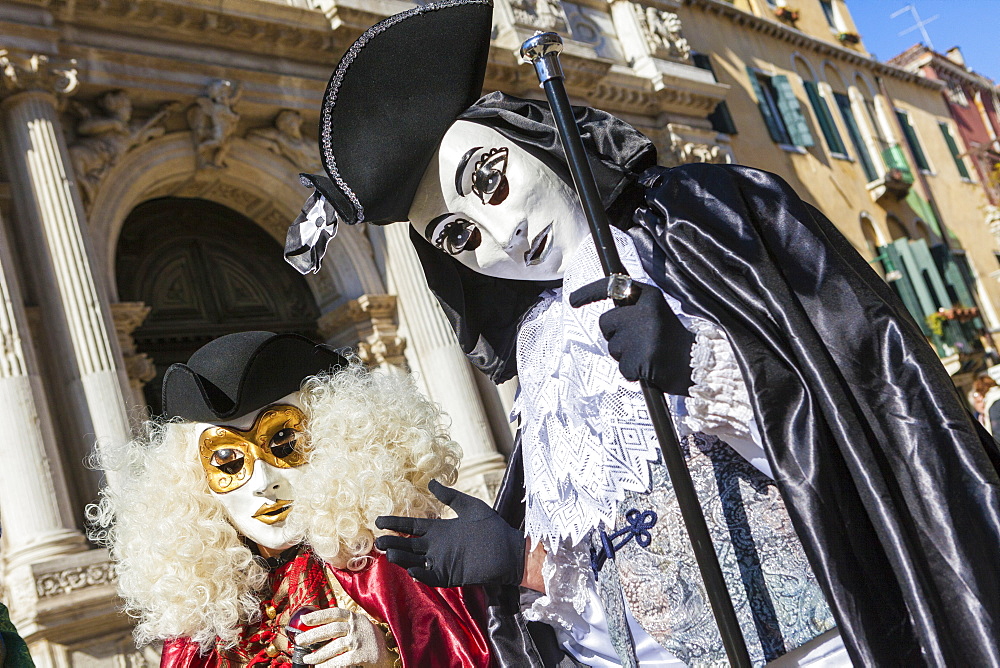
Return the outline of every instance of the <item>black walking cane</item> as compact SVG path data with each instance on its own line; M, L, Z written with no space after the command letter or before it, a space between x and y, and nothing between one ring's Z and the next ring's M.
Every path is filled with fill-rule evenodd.
M631 282L618 254L564 85L559 55L562 50L562 39L557 33L538 33L524 42L521 48L521 56L533 64L549 103L568 159L570 169L605 273L608 278L608 295L618 305L629 305ZM751 666L748 652L696 492L681 449L662 393L653 388L645 381L639 381L689 536L730 664L741 668Z

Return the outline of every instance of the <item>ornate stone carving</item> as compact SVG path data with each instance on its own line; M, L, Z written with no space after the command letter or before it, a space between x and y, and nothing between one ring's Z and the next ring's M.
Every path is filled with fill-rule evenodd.
M50 93L58 97L72 95L79 86L75 59L71 59L60 64L50 62L48 55L36 54L23 58L6 50L0 50L0 89L5 95L23 91L38 90Z
M41 574L35 578L35 588L37 597L41 599L68 594L81 589L108 584L113 584L116 580L111 562L100 563L74 567L59 571Z
M92 202L97 188L104 177L123 155L136 146L163 135L165 130L161 123L168 115L179 108L179 103L173 102L163 105L155 114L145 121L132 121L133 107L129 96L124 90L115 90L104 93L97 98L98 113L94 114L85 106L78 103L71 105L80 119L76 126L77 141L68 148L78 184L86 204Z
M321 336L326 340L331 340L337 345L349 345L355 348L360 359L369 366L383 366L388 365L406 368L404 354L407 342L397 334L397 299L395 295L381 294L371 294L361 296L322 316L318 323Z
M308 141L304 139L301 132L302 118L298 112L291 110L283 110L277 116L272 127L253 129L247 133L246 139L251 142L287 159L300 170L321 171L321 166L315 141Z
M215 80L208 86L205 95L196 99L195 104L189 108L187 116L195 144L198 168L224 168L230 141L236 130L240 115L234 110L241 94L239 86L227 80Z
M151 358L146 354L137 352L133 333L143 322L150 312L151 308L142 302L119 302L111 304L112 314L118 342L122 352L128 379L133 390L133 398L137 401L141 400L143 386L157 375L155 366Z
M515 23L527 27L547 31L565 31L567 26L566 16L558 0L510 0Z
M681 124L672 124L667 125L669 148L661 156L665 165L670 166L696 162L723 164L728 164L732 162L732 156L728 147L716 143L717 132L693 127Z
M673 59L688 60L690 56L690 46L682 34L681 20L677 14L652 7L645 7L635 3L631 4L641 31L649 46L651 54L655 57Z
M986 210L985 221L987 225L997 242L997 246L1000 247L1000 207L991 205L987 205Z

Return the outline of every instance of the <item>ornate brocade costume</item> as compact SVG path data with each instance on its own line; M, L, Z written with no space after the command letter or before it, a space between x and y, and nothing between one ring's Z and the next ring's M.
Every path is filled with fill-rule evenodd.
M219 645L202 655L197 645L185 637L164 642L160 668L290 668L291 653L284 630L290 616L303 605L325 608L336 606L365 614L385 632L391 656L398 653L396 665L405 668L456 668L468 666L487 668L490 664L490 654L483 632L481 595L475 588L433 589L415 581L403 570L389 564L382 553L373 553L373 562L361 571L346 571L328 567L307 547L300 548L291 560L277 567L269 574L266 589L271 595L261 600L259 620L242 627L238 644L229 648Z
M691 667L725 665L726 657L670 480L661 462L656 438L637 384L623 380L598 328L599 315L612 306L607 302L572 309L565 296L602 274L589 238L576 254L560 289L545 292L522 321L518 336L518 360L522 392L515 408L521 415L525 474L527 534L547 547L546 596L537 600L528 617L553 623L578 639L591 589L598 597L606 615L611 642L625 666L636 666L633 645L625 610L642 629L631 626L632 633L646 634L667 651L666 656L651 649L637 660L678 660ZM693 359L695 384L689 398L669 397L686 456L754 664L760 666L836 626L806 558L774 481L749 462L769 472L762 448L750 436L756 433L745 387L725 336L708 322L683 314L677 301L666 297L696 338ZM624 233L614 229L618 249L631 275L648 283L632 243ZM594 646L567 643L584 663ZM734 442L736 449L720 439L721 435ZM605 544L619 547L607 553Z

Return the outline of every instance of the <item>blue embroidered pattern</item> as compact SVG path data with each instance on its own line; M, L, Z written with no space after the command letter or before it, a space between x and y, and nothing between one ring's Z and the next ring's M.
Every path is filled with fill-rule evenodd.
M625 513L626 526L609 535L603 529L599 534L602 547L599 551L591 547L591 566L596 581L598 579L599 573L607 559L613 559L616 553L634 538L639 546L644 548L649 546L652 540L650 531L656 524L658 518L656 513L651 510L642 511L632 508ZM618 538L623 538L617 545L612 541Z

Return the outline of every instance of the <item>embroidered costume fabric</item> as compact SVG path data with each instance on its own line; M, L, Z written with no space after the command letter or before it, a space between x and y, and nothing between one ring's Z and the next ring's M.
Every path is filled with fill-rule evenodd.
M724 664L725 653L668 475L659 462L659 448L638 384L624 380L608 351L597 320L612 305L606 301L573 309L566 298L573 290L603 275L593 244L588 240L577 252L560 289L546 291L524 319L517 338L521 391L514 409L521 414L526 496L526 533L548 550L542 572L547 594L536 599L525 615L577 633L588 602L599 597L607 614L609 634L628 634L620 604L622 595L632 615L664 650L660 659L679 659L690 665ZM760 665L834 627L834 621L794 531L761 448L745 384L725 335L711 323L684 315L679 302L665 294L670 306L697 338L692 353L694 387L689 398L667 397L685 448L685 453L755 665ZM595 578L590 556L599 531L611 534L634 518L655 517L644 542L624 540ZM613 229L622 260L634 279L649 283L630 238ZM613 642L625 665L634 662L629 643ZM742 445L737 450L720 440L719 435Z
M359 572L329 568L306 547L295 558L271 572L266 587L271 596L261 601L259 619L246 625L235 648L218 646L202 655L197 644L184 637L165 641L161 658L161 668L226 668L240 666L263 668L291 668L290 655L283 629L292 613L305 604L321 608L336 606L367 614L378 626L388 625L392 644L397 646L403 668L490 668L490 651L485 637L482 593L476 588L435 589L415 581L403 570L389 564L384 554L378 553L369 565ZM268 646L273 644L277 652L269 657Z
M522 321L518 336L519 393L513 412L521 416L526 488L526 533L552 553L557 553L566 539L574 546L600 525L613 526L617 506L627 492L649 490L649 464L658 460L659 448L638 383L623 379L598 326L600 315L613 306L608 300L573 309L568 302L570 292L604 275L592 241L586 239L566 272L562 289L547 290ZM679 397L667 397L672 412L686 430L747 437L751 432L752 414L739 370L723 333L711 323L684 315L678 302L665 294L668 303L697 338L692 353L694 387L686 407ZM635 280L649 283L629 237L612 229L624 265Z

